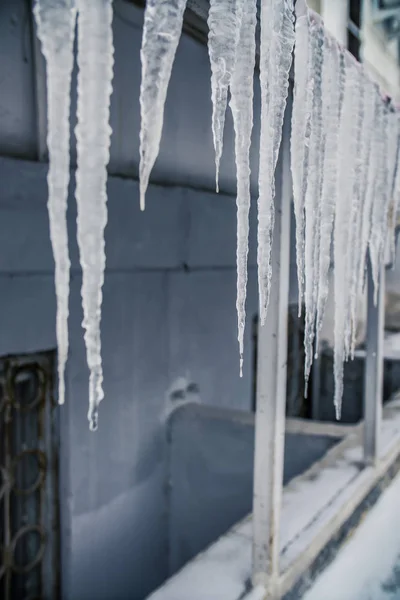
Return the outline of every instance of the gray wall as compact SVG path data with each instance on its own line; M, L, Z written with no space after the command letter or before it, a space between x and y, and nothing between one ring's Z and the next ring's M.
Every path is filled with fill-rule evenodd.
M100 411L100 428L96 434L89 433L87 421L88 377L83 340L80 288L81 280L75 236L75 204L71 185L69 220L72 267L70 311L70 356L67 375L67 401L61 412L63 596L72 600L122 598L140 600L167 575L167 522L165 510L166 452L163 416L169 390L180 377L197 384L202 402L218 406L249 410L251 399L251 318L257 310L257 289L255 269L255 214L253 210L244 377L238 375L235 299L236 210L234 197L213 194L215 176L211 133L210 72L206 48L184 36L179 48L167 102L163 141L153 180L166 184L179 183L196 189L150 186L145 214L139 212L137 183L128 179L109 178L109 222L106 233L107 271L105 280L102 331L105 398ZM25 160L0 159L0 355L55 349L55 303L52 256L48 232L46 165L35 162L45 144L45 83L42 59L35 52L30 15L25 0L2 0L0 7L0 154L6 157L16 156ZM115 1L115 75L111 117L113 131L110 171L124 176L137 174L139 111L139 56L141 12L126 2ZM228 110L225 151L221 168L221 190L235 193L232 120ZM258 120L256 116L253 156L257 157ZM253 160L253 183L258 174Z
M166 517L163 511L165 487L165 442L161 432L168 390L179 376L197 383L202 402L248 410L251 396L251 325L249 321L246 333L246 357L243 380L239 378L236 333L235 293L235 205L232 199L176 188L150 188L147 211L141 215L138 206L137 183L127 180L109 179L109 223L106 236L108 267L105 280L102 331L105 399L101 406L99 431L95 434L89 432L86 418L88 379L81 324L82 318L80 295L81 280L73 231L75 218L73 204L69 216L73 270L70 307L70 354L67 377L67 401L61 412L64 458L68 463L62 496L65 526L63 537L65 583L71 598L116 598L116 589L136 590L125 597L140 599L166 575ZM46 167L39 164L0 158L0 329L0 354L22 353L55 348L55 299L46 205ZM254 269L250 272L248 310L250 317L257 310L257 289Z

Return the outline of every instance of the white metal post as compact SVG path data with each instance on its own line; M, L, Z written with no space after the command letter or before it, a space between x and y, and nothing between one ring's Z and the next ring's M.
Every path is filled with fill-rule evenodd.
M378 297L376 307L374 303L374 286L372 278L371 265L368 256L367 291L367 326L366 349L364 380L364 460L366 464L376 464L379 454L379 436L381 427L382 407L383 362L384 301L385 295L385 268L383 264L380 272Z
M271 292L266 325L259 327L258 344L255 434L254 484L253 501L253 585L265 585L268 590L273 590L278 580L279 572L279 540L283 479L285 423L287 354L287 333L290 263L290 231L292 188L289 149L291 104L288 103L284 124L281 150L276 173L276 211L272 252L272 275Z
M347 49L348 42L347 37L349 17L349 0L322 0L321 7L321 15L326 28L339 42L343 46Z

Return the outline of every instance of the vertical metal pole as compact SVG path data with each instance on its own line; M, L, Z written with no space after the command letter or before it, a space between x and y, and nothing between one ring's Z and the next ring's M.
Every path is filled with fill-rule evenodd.
M289 156L290 122L291 106L287 106L280 155L276 172L276 211L272 255L272 275L271 292L266 325L259 326L258 347L255 433L254 480L253 501L253 585L265 585L270 590L274 590L279 577L279 539L283 478L285 425L287 352L287 333L290 263L290 230L292 187Z
M385 268L383 264L380 272L378 297L376 307L374 303L374 288L370 260L368 255L367 292L367 328L365 370L364 377L364 460L366 464L376 464L379 454L379 436L381 427L382 407L383 361L384 302L385 294Z

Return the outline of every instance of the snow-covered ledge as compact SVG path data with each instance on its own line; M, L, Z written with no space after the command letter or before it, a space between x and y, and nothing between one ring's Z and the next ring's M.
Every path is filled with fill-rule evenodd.
M391 467L396 463L400 455L400 399L395 399L384 407L382 423L380 459L376 467L363 467L363 425L352 427L349 434L306 472L293 480L284 488L281 525L280 562L282 571L279 598L288 593L298 581L302 579L317 560L321 552L338 533ZM263 600L266 592L261 588L251 590L252 554L252 519L250 515L193 560L155 592L149 596L148 600ZM325 425L319 425L320 431Z

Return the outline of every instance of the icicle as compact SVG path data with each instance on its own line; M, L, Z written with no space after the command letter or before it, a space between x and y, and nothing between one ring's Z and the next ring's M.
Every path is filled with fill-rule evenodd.
M319 284L317 300L317 323L316 327L317 337L316 347L319 348L319 335L321 331L329 289L329 272L331 260L331 246L337 187L338 161L338 140L340 101L344 91L344 70L339 49L335 40L326 37L322 77L322 84L323 110L322 119L325 126L325 133L324 172L321 199L320 252L318 269L319 273Z
M140 142L140 164L139 168L140 182L140 205L142 211L145 207L145 197L151 172L158 155L162 131L164 114L164 108L172 67L181 33L184 13L187 0L147 0L145 12L141 52L142 74L140 93L141 119Z
M361 182L362 172L361 154L362 148L362 135L365 115L364 104L364 82L361 76L362 72L359 63L355 63L355 78L354 85L357 89L353 107L354 115L354 149L355 153L354 158L354 181L351 193L348 217L349 221L349 237L347 255L346 290L349 299L346 310L345 331L344 345L345 349L345 357L346 361L353 352L353 340L355 340L356 330L356 319L355 315L357 302L357 294L355 283L357 274L359 253L360 249L359 244L359 217L361 213L362 200L361 196L362 180Z
M319 249L321 193L323 155L322 88L322 65L324 49L324 30L320 23L312 22L310 29L310 62L313 81L313 101L311 111L311 131L308 166L308 179L305 202L305 331L304 336L305 358L305 395L307 395L308 380L312 362L318 292L319 268Z
M334 365L335 387L334 401L336 412L336 418L340 419L343 390L343 368L345 357L347 323L350 317L350 313L348 309L349 296L348 281L349 283L348 263L349 241L351 237L351 220L349 216L352 212L353 194L356 165L357 96L359 89L358 82L359 70L354 63L353 57L346 52L344 56L346 74L344 95L339 127L337 196L334 232L334 257L335 311L334 344Z
M243 342L246 316L245 310L247 279L247 267L249 224L250 192L250 160L249 156L253 123L253 94L255 59L255 38L257 5L255 0L246 0L242 16L239 41L240 52L237 53L235 67L231 83L231 107L235 131L235 146L237 177L237 303L238 325L238 337L240 357L240 376L242 376L244 346Z
M359 160L357 167L357 187L355 191L357 195L357 204L356 217L354 223L355 230L354 234L353 257L351 272L350 308L351 318L351 357L354 358L356 338L356 314L357 302L362 292L363 277L367 238L364 246L363 242L364 228L369 222L368 194L367 194L369 171L372 167L370 163L372 136L375 124L376 96L376 86L364 77L360 91L363 95L362 109L358 126L358 143L357 156ZM367 224L364 226L364 218L366 212Z
M397 211L397 196L396 192L397 178L397 170L399 151L399 115L393 111L389 116L389 136L388 159L388 182L389 188L388 207L385 222L385 230L388 232L384 234L385 247L389 238L389 244L388 248L391 259L394 263L395 257L395 233L396 219L395 214Z
M291 141L291 168L293 180L293 191L294 209L296 221L296 259L297 263L299 316L301 316L302 305L304 293L304 262L305 240L305 198L307 183L307 175L310 127L310 115L312 99L312 87L310 83L309 36L309 16L305 2L297 1L296 6L296 17L294 63L295 80L294 85L294 96L292 114Z
M223 135L228 92L234 70L236 54L242 17L243 7L245 0L210 0L210 6L208 20L209 35L208 40L208 45L212 75L211 79L213 111L212 120L212 127L215 152L216 178L216 191L219 192L219 168L223 145Z
M76 13L74 0L37 0L34 9L34 14L37 26L37 33L42 45L42 51L46 61L48 109L48 128L47 143L49 155L48 187L49 191L48 208L50 227L50 234L55 264L55 283L57 302L56 332L57 336L58 364L59 403L63 405L65 398L65 367L68 355L68 327L69 277L70 263L68 247L68 237L66 213L70 172L69 125L71 76L73 64L73 44L75 31Z
M392 205L391 220L391 237L390 241L391 247L391 259L394 267L396 256L396 236L397 216L399 208L400 202L400 167L399 163L400 159L400 144L399 146L397 152L395 173ZM398 138L400 143L400 122L399 115L397 115L396 123L396 127Z
M270 292L272 268L271 270L271 246L274 223L275 170L281 141L283 121L289 85L289 73L291 65L294 42L294 25L293 0L283 0L279 2L272 0L261 0L261 37L260 60L261 108L260 158L259 181L258 222L258 272L260 303L260 319L262 326L265 322Z
M367 151L368 159L366 164L367 174L364 193L364 203L362 213L361 236L360 259L358 274L358 295L361 294L364 286L366 269L366 258L371 229L372 212L372 208L375 196L377 176L380 166L380 158L379 137L381 134L383 110L382 102L379 96L379 91L377 85L370 83L371 95L367 92L372 104L371 109L373 113L371 121L365 120L364 125L364 129L371 128L371 137L369 147L369 151Z
M76 0L79 15L78 24L78 123L76 127L77 151L76 196L78 213L77 220L77 230L82 270L82 296L84 316L85 339L88 365L90 370L89 397L89 411L88 416L92 430L97 428L98 403L103 399L100 330L101 310L105 263L104 232L107 220L107 198L106 187L111 129L109 125L109 110L113 71L112 0Z
M383 106L382 124L377 142L379 151L378 157L379 163L379 167L377 171L375 193L372 208L372 212L371 229L369 243L369 250L371 261L372 276L374 284L374 302L377 302L379 272L381 263L384 258L384 254L386 241L385 236L387 229L388 208L390 199L389 173L390 169L389 148L389 141L391 136L389 115L388 108Z

